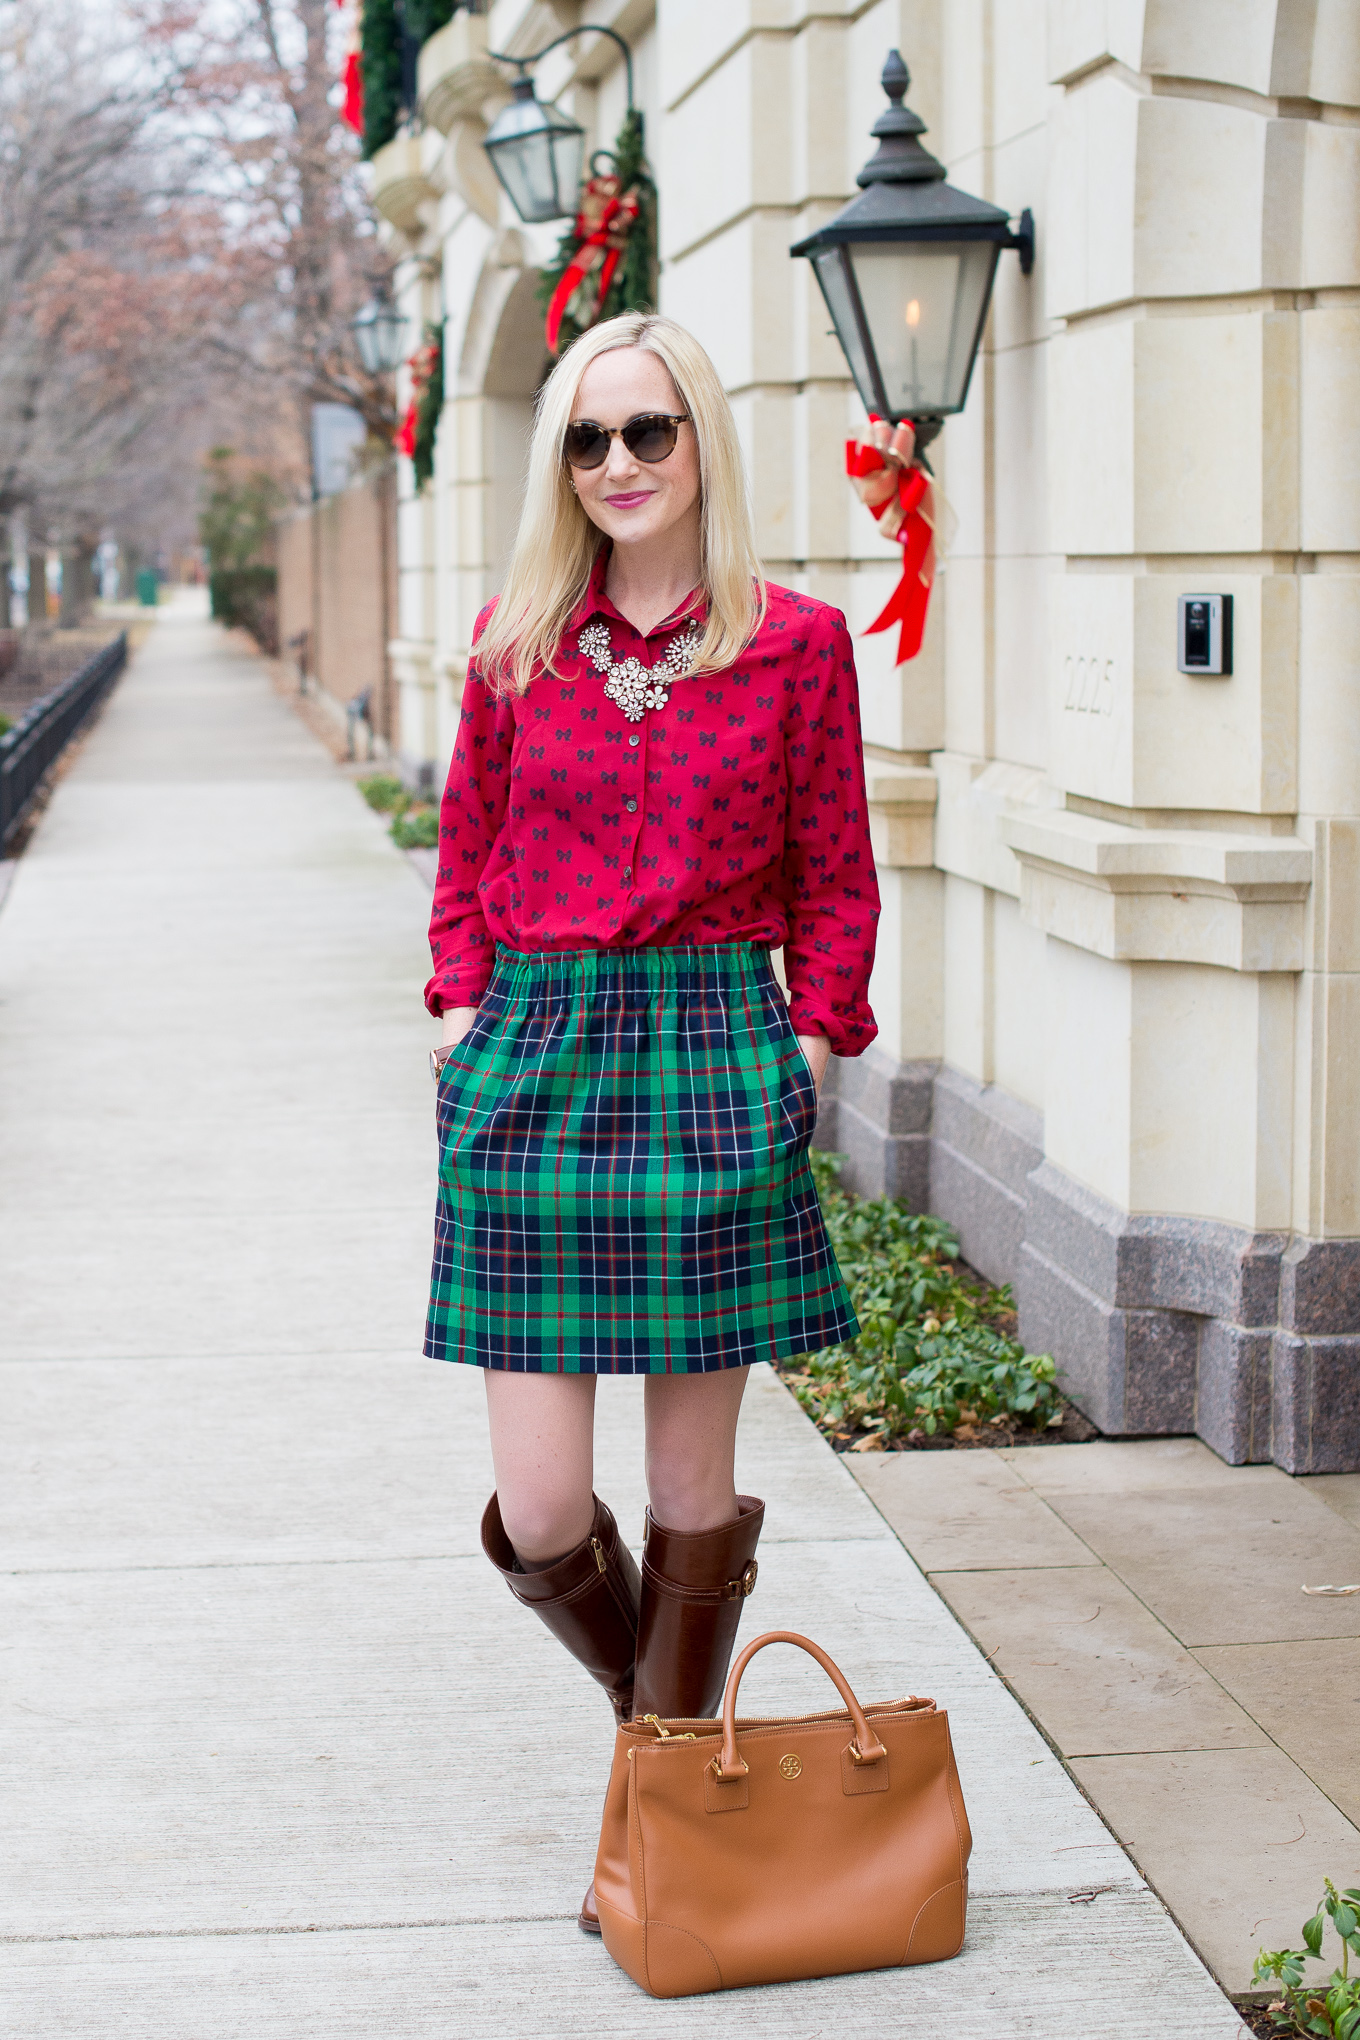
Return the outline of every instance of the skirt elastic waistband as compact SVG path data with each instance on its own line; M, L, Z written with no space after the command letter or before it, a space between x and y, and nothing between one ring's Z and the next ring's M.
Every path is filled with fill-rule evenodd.
M771 974L769 946L757 943L718 943L710 944L524 953L498 945L495 976L507 988L533 986L586 989L611 985L651 986L708 981L734 983Z

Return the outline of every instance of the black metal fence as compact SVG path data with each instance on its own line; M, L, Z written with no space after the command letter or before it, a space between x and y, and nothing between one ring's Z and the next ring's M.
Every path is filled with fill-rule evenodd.
M127 634L122 633L111 643L98 652L65 681L34 703L0 740L0 854L8 846L48 774L68 744L108 694L127 661Z

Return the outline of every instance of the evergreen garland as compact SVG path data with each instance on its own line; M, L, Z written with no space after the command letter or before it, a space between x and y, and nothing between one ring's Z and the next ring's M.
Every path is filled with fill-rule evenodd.
M396 0L363 0L360 43L364 118L362 155L367 160L394 138L401 117L402 79L402 33Z
M656 247L656 188L645 156L643 118L640 109L632 108L626 114L612 151L598 150L591 160L592 175L597 164L607 164L618 177L623 191L636 190L640 203L640 214L623 250L604 302L590 325L629 311L647 312L655 309ZM545 314L556 289L579 248L575 215L562 234L554 262L541 270L537 296ZM558 352L563 352L585 329L568 309L561 323Z
M407 31L419 46L450 21L462 0L405 0L405 19Z
M432 478L436 437L444 399L443 350L443 325L428 324L425 329L425 343L421 365L423 376L415 398L416 416L412 457L416 490L420 494Z

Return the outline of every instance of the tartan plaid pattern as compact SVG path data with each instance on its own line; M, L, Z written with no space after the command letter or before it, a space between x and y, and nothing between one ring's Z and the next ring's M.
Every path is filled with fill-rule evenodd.
M426 1354L512 1372L677 1373L717 1370L839 1343L858 1329L825 1229L807 1158L816 1117L815 1088L764 947L733 944L525 955L502 948L473 1027L444 1066L439 1089L440 1184Z

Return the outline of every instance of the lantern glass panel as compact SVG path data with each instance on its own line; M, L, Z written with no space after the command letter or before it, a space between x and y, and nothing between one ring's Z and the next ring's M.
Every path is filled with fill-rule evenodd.
M845 255L841 248L835 247L819 253L814 259L816 272L839 339L866 410L875 414L881 410L882 400L876 390L873 374L864 345Z
M580 179L584 131L558 108L530 99L516 99L499 114L483 145L520 218L527 223L544 222L574 212Z
M896 417L952 413L962 409L1000 247L992 240L952 242L855 242L848 249L890 416Z
M375 300L366 305L353 321L352 328L362 363L367 372L374 375L391 372L401 364L406 350L406 319L394 305Z

